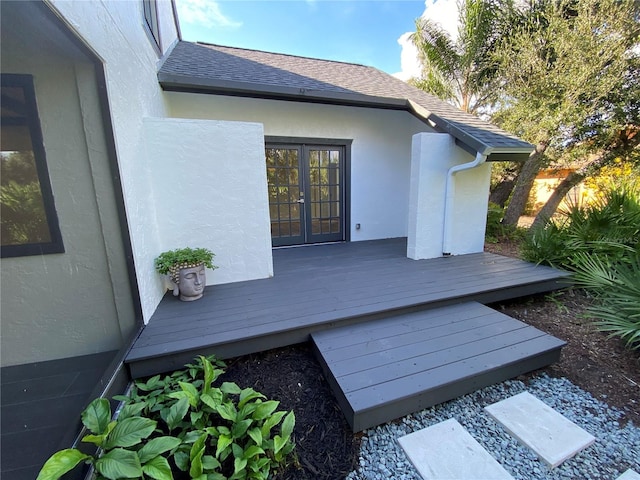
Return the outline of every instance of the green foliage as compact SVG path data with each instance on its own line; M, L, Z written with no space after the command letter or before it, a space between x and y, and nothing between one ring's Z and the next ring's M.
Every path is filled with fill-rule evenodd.
M1 156L0 189L0 220L2 245L15 245L47 242L51 240L48 223L45 214L43 198L32 152L13 152Z
M128 395L113 397L124 403L117 420L111 421L110 403L105 399L96 399L83 412L82 421L90 433L82 439L101 448L103 453L98 456L88 456L75 449L64 450L54 454L45 464L37 480L55 480L84 461L93 465L100 478L112 480L134 478L173 479L173 473L180 471L192 479L242 480L247 479L267 479L271 471L286 464L294 449L292 438L295 421L294 412L278 411L279 402L266 399L264 395L250 388L242 389L234 383L226 382L216 385L216 381L224 372L224 363L202 356L183 369L164 376L157 375L144 381L136 381Z
M599 328L624 339L631 348L638 348L640 339L640 184L626 184L622 188L609 190L595 203L584 206L573 206L562 213L561 217L543 227L532 229L525 242L521 253L525 259L567 269L574 272L577 285L590 291L598 302L587 311Z
M640 252L636 251L629 255L628 261L615 262L605 256L589 255L583 252L577 255L574 260L576 275L576 284L593 292L599 302L588 309L587 314L593 319L600 330L610 333L610 335L622 338L631 349L640 349Z
M416 20L416 32L410 37L418 51L422 67L422 76L412 81L414 85L444 100L449 101L464 111L477 113L490 107L495 97L498 81L496 63L493 57L493 52L502 36L506 34L507 18L506 12L510 12L510 2L487 0L463 0L460 5L457 39L454 39L437 24L423 17Z
M219 268L211 263L216 254L205 248L197 248L193 249L188 247L186 248L172 250L161 253L155 260L155 269L161 274L169 274L176 268L183 268L203 264L210 269Z
M522 239L523 235L523 230L519 228L503 224L501 221L504 214L504 209L497 204L490 202L489 203L487 215L487 220L485 236L485 241L492 243L497 243L500 239L515 240Z

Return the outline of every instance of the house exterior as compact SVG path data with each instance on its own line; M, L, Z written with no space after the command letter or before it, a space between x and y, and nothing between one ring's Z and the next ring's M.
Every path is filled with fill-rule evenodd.
M372 67L182 41L174 3L169 0L114 2L50 0L0 3L2 24L2 163L25 161L30 169L46 231L42 236L3 238L1 267L2 319L2 368L114 351L114 360L100 386L107 388L118 373L127 377L119 358L155 310L166 290L154 268L153 259L162 251L189 245L213 249L219 269L207 277L211 285L273 276L272 247L277 246L408 237L408 256L415 259L482 251L491 161L524 159L533 147ZM3 188L13 176L3 171Z

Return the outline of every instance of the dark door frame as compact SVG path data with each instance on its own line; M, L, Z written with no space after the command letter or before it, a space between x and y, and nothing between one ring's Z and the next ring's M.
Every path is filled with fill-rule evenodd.
M265 136L265 149L270 144L274 144L274 146L288 146L292 147L297 146L301 146L303 151L310 147L320 147L324 146L331 147L342 147L344 152L344 159L343 186L344 192L343 196L344 200L343 211L343 241L349 242L351 238L350 234L351 230L351 151L352 139L343 139L308 137L272 136Z

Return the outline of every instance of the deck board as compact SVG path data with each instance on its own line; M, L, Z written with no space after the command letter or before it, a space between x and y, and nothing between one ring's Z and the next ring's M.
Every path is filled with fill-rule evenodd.
M539 330L475 302L400 315L347 327L313 333L312 340L326 375L351 427L356 431L362 430L447 400L476 389L546 365L557 360L564 342Z
M406 258L406 239L360 242L274 250L274 278L264 279L207 287L203 299L186 304L167 294L126 358L133 376L138 377L170 370L191 359L194 355L214 353L222 358L242 355L265 349L306 341L310 333L337 325L355 323L401 310L441 306L471 300L487 303L560 288L568 274L554 269L538 266L510 258L484 253L417 261Z

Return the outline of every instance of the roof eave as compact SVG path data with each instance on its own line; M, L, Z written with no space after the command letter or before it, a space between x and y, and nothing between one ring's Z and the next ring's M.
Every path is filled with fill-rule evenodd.
M402 110L407 110L406 101L402 99L374 96L357 93L334 92L322 90L315 90L300 88L213 79L184 75L170 74L159 72L158 77L160 85L165 91L175 91L205 93L270 99L293 100L302 102L323 103L352 106L365 106L369 107Z
M487 156L487 161L525 161L533 149L533 145L520 147L497 148L486 144L465 132L447 120L434 114L412 100L352 93L337 92L243 82L224 80L158 72L158 80L164 91L203 93L268 99L364 107L407 111L422 120L437 131L450 134L456 139L456 143L473 154L479 153Z

